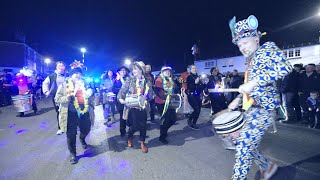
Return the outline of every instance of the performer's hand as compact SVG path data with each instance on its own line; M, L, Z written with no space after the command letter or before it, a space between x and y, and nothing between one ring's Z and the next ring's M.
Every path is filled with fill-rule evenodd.
M239 104L240 104L241 100L240 98L236 98L228 105L228 109L233 110L237 108L238 108Z
M258 83L254 81L250 81L250 82L243 84L239 87L239 92L241 93L250 94L253 90L258 84Z
M312 108L308 108L309 111L312 111Z
M299 97L300 96L304 94L302 92L298 92Z
M195 81L195 84L198 84L200 80L199 76Z
M121 104L125 104L125 100L121 99L119 99L119 101Z
M318 107L316 111L317 112L319 112L320 109Z

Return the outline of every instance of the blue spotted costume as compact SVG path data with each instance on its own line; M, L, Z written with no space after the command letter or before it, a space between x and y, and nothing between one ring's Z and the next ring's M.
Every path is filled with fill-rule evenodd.
M258 84L249 96L244 95L243 98L248 98L248 101L252 100L252 104L244 113L244 117L245 123L237 139L235 161L232 179L247 179L247 174L251 167L253 160L259 166L260 170L266 170L269 164L268 160L261 155L257 148L267 129L268 129L275 119L276 115L275 109L280 106L280 97L276 85L276 81L282 78L289 73L292 69L291 65L285 59L282 51L272 42L266 42L254 53L248 64L246 82L255 80ZM233 43L236 44L239 39L249 37L260 37L261 33L256 30L257 26L257 21L250 25L251 15L249 18L235 23L235 17L229 23L233 37Z

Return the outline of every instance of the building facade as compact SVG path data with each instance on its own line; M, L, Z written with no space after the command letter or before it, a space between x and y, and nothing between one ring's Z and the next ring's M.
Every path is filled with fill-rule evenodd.
M210 74L210 69L213 67L218 67L221 73L231 72L235 69L236 69L240 72L244 72L246 70L247 64L246 59L242 56L235 56L233 57L223 58L219 59L215 59L201 60L195 61L195 65L197 66L199 75L200 74ZM306 65L312 63L316 64L320 64L320 44L315 44L317 45L312 45L293 48L283 49L284 55L287 59L292 65L297 64L301 64Z
M28 67L27 68L37 72L38 73L43 73L44 71L44 64L43 57L37 52L26 44L17 42L0 41L0 72L1 70L10 71L16 73L21 69L24 67Z

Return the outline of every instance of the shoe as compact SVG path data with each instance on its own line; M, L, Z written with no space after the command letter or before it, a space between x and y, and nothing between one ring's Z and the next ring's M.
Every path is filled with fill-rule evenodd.
M132 138L128 138L128 147L131 148L133 147L133 142Z
M143 153L148 153L148 148L145 144L144 141L141 141L141 149Z
M75 154L70 154L70 162L71 164L75 164L78 163L78 160Z
M194 130L200 130L198 126L196 124L192 124L188 126L190 128Z
M80 137L80 142L82 146L83 149L87 149L88 147L88 145L85 141L85 139L81 139Z
M169 142L164 138L159 138L159 141L163 143L164 144L168 144Z
M268 166L267 170L261 171L261 178L259 179L264 180L269 180L276 172L278 168L278 165L273 163L270 163Z
M59 135L63 134L63 131L59 129L56 134Z

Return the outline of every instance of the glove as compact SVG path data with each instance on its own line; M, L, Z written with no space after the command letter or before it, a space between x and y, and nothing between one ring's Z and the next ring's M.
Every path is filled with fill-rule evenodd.
M258 83L254 81L250 81L250 82L243 84L239 87L239 92L242 93L246 94L250 94L257 85L258 87Z

